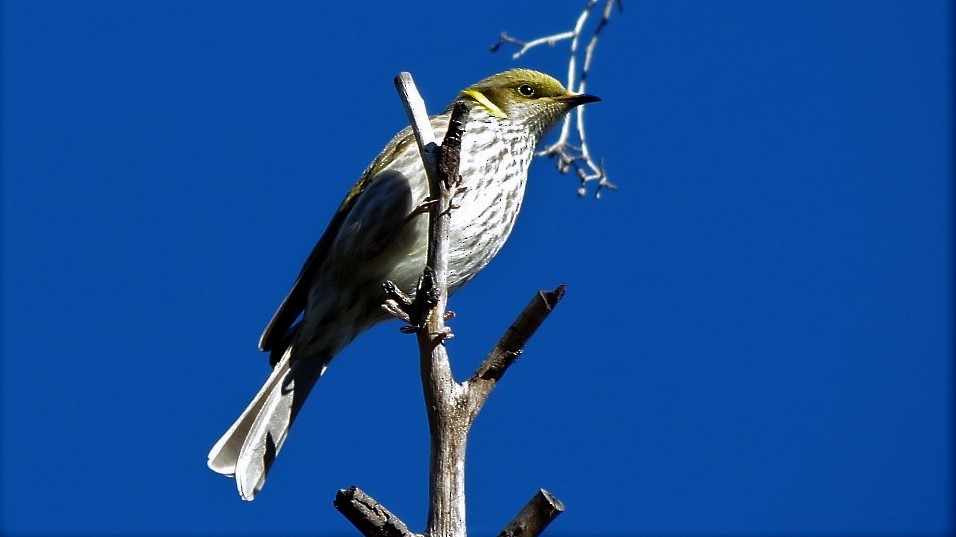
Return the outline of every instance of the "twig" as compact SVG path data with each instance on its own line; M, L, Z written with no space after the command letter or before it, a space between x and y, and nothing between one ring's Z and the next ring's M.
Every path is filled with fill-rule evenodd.
M567 115L563 120L558 141L537 152L536 155L557 158L556 166L560 173L566 173L573 168L580 181L578 194L582 196L586 193L587 182L598 181L594 196L599 197L603 189L617 189L615 185L609 181L603 162L593 159L588 145L584 123L584 107L578 107L573 114ZM567 88L576 92L585 93L588 75L600 33L607 25L615 4L623 11L622 0L605 0L602 15L596 26L584 51L583 66L578 72L578 59L580 39L591 10L600 0L589 0L576 21L573 30L542 37L526 42L513 38L502 31L498 43L492 46L492 51L496 51L504 44L511 44L521 47L513 56L514 60L519 58L532 49L545 44L553 46L557 42L570 39L570 53L568 63ZM572 120L575 124L577 143L571 141Z
M429 177L429 198L438 201L431 206L426 267L430 267L434 277L424 278L416 296L416 302L430 295L435 299L424 324L418 331L422 380L431 439L429 488L430 496L428 520L426 533L432 537L466 535L464 463L467 428L462 428L458 409L464 394L463 387L454 380L444 341L450 332L444 323L447 303L447 280L448 234L452 198L457 190L461 140L467 108L461 101L454 106L445 141L440 150L437 174Z
M533 48L545 44L553 46L559 41L572 38L576 35L572 31L561 33L543 37L528 42L524 42L509 36L504 32L500 33L500 41L491 47L491 52L496 52L502 44L507 43L518 45L522 48L511 56L514 59L518 59Z

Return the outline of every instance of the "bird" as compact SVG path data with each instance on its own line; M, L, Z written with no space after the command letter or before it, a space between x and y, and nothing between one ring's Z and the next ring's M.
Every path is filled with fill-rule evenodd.
M389 281L406 294L412 294L426 262L428 212L420 210L429 197L427 178L411 128L407 127L394 136L349 191L301 269L291 289L260 336L259 349L270 354L271 374L240 416L209 451L207 466L217 473L234 477L241 499L252 501L264 484L269 469L286 440L290 428L310 391L335 357L364 330L393 317L381 307L387 298L383 283ZM454 293L478 274L500 250L511 233L522 204L529 170L538 143L571 109L601 99L592 95L570 91L553 77L535 70L516 68L487 77L461 91L444 112L428 118L437 135L446 132L454 102L462 101L469 109L461 141L460 184L449 219L448 294Z

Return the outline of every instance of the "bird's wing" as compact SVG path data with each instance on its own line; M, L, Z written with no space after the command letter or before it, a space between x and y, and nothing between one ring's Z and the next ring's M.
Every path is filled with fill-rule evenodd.
M376 158L349 192L331 220L325 231L307 258L294 284L260 337L259 346L260 350L282 353L284 349L282 344L286 341L291 329L300 315L304 312L313 278L320 269L327 257L329 251L340 231L343 223L355 206L359 196L378 175L380 171L413 141L410 128L406 128L398 134L388 146L389 151L384 151Z
M321 265L339 227L350 209L350 201L348 197L335 214L322 236L307 258L295 282L261 335L259 343L260 351L271 351L278 348L280 343L285 339L288 332L305 308L312 277Z

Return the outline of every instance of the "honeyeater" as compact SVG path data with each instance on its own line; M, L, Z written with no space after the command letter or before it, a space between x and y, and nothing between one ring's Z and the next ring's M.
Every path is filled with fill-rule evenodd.
M252 500L264 484L267 472L286 439L291 425L307 396L332 359L361 332L390 317L381 307L386 298L382 283L389 280L411 295L425 265L428 212L419 210L429 195L427 179L412 130L408 127L397 134L374 159L345 198L305 262L292 288L261 335L258 347L271 355L272 372L248 406L208 453L208 467L221 474L234 476L242 499ZM499 251L511 233L522 203L529 167L540 139L574 107L600 99L569 91L551 76L529 69L514 69L488 77L463 90L456 98L468 106L460 154L461 187L455 196L449 224L448 291L453 293L477 275ZM439 138L446 133L452 106L429 120Z

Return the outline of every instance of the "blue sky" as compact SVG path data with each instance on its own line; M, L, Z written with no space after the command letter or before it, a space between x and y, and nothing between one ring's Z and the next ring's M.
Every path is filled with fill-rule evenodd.
M458 376L467 376L534 291L566 282L569 293L492 396L472 431L468 460L468 518L475 535L496 533L540 486L568 504L548 534L732 535L943 534L953 529L952 35L949 1L630 1L612 20L598 48L588 88L605 100L588 108L589 141L620 188L598 199L576 197L576 179L558 174L548 160L534 163L524 208L508 245L480 277L453 298L452 360ZM330 504L336 490L357 484L420 531L427 511L427 436L414 344L393 322L366 333L338 358L309 400L259 499L242 503L232 482L205 469L206 452L268 376L267 358L256 351L257 338L351 183L406 119L390 80L398 71L412 71L430 109L437 111L471 82L518 64L564 76L566 47L541 48L519 60L487 51L500 31L527 38L569 29L584 2L488 2L443 8L417 1L368 3L6 0L2 5L2 334L0 528L6 534L355 534Z

